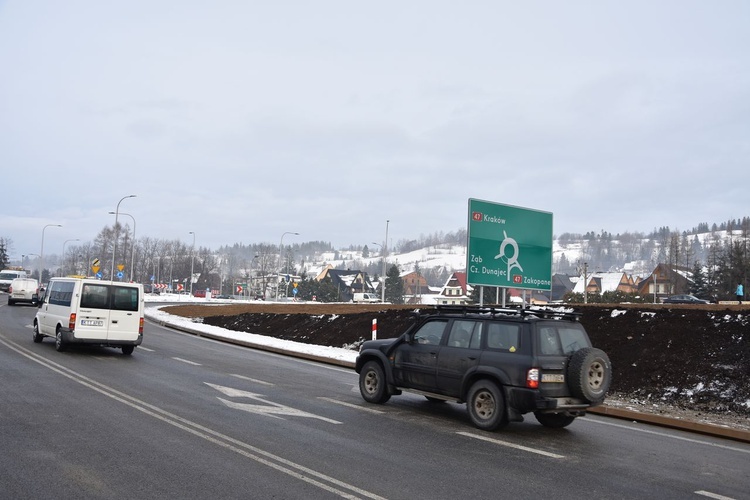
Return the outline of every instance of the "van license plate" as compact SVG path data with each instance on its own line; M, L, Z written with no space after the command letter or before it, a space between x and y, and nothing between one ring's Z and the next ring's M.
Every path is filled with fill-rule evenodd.
M103 326L103 320L90 320L82 319L81 322L81 326L90 326L99 327Z
M541 382L558 383L564 383L565 379L564 378L564 374L542 374Z

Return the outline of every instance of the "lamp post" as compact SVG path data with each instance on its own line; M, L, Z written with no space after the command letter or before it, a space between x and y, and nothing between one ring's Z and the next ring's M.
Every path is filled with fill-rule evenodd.
M63 227L59 224L48 224L43 227L42 234L41 244L40 257L40 265L39 280L40 286L43 282L43 258L44 238L44 234L47 227Z
M64 276L64 267L65 251L65 247L68 242L75 241L80 241L80 239L68 239L67 241L66 239L63 245L62 256L62 260L60 276Z
M386 273L386 265L387 247L388 237L389 219L386 222L386 229L384 245L382 246L383 258L383 281L381 293L381 302L385 304L385 295Z
M133 232L131 254L130 280L132 283L134 272L134 260L135 244L136 224L136 220L131 214L122 212L121 215L126 215L130 217L133 221ZM109 214L117 214L114 212L109 212Z
M276 298L278 301L279 297L280 287L279 287L281 268L281 258L283 243L284 236L288 234L299 235L299 232L284 232L281 236L279 250L279 259L277 267L278 268L276 288L277 288L276 293Z
M191 263L190 284L190 294L192 297L193 293L193 284L194 262L194 258L195 236L195 232L192 231L188 233L193 235L193 243L191 249Z
M383 250L383 245L379 243L375 242L372 242L373 245L377 245L378 246L380 250L379 251L381 255L381 258L384 259ZM380 281L381 281L381 287L384 286L385 278L385 273L384 275L385 270L385 266L383 266L383 274Z
M114 239L112 259L111 270L110 281L114 281L114 273L116 253L117 242L118 238L118 234L117 230L118 224L119 208L120 204L124 199L137 197L135 195L129 195L120 199L117 204L115 214L116 218L114 228Z

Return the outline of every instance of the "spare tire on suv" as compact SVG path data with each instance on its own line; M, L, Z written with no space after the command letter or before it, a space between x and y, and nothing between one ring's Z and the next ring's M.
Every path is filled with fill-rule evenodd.
M579 350L572 354L568 362L567 379L571 393L576 397L593 404L601 404L604 400L611 384L612 374L611 363L606 353L599 348L588 347Z

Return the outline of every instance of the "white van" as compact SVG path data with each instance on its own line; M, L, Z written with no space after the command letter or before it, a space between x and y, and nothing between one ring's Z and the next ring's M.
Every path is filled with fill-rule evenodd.
M373 293L354 293L353 296L352 302L357 303L373 303L380 302L380 297L379 297Z
M29 303L36 306L38 301L39 285L36 279L23 277L25 278L17 278L13 279L8 290L8 305L11 306L21 302Z
M1 271L0 272L0 290L7 292L9 288L12 281L17 278L27 278L28 274L26 270L18 269L6 269Z
M135 347L143 342L144 308L143 288L141 284L104 281L86 278L52 278L39 303L39 309L33 322L33 341L39 343L45 336L54 337L56 350L62 351L70 344L89 344L122 348L123 354L131 355Z

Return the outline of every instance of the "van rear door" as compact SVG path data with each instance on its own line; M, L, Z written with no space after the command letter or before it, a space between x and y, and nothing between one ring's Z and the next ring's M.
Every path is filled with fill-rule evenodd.
M104 282L84 282L82 285L79 306L76 312L77 318L76 317L75 335L77 339L91 339L102 340L106 339L110 321L110 285Z
M108 337L108 341L134 341L138 339L142 314L142 299L139 286L113 284L111 287L111 300Z

